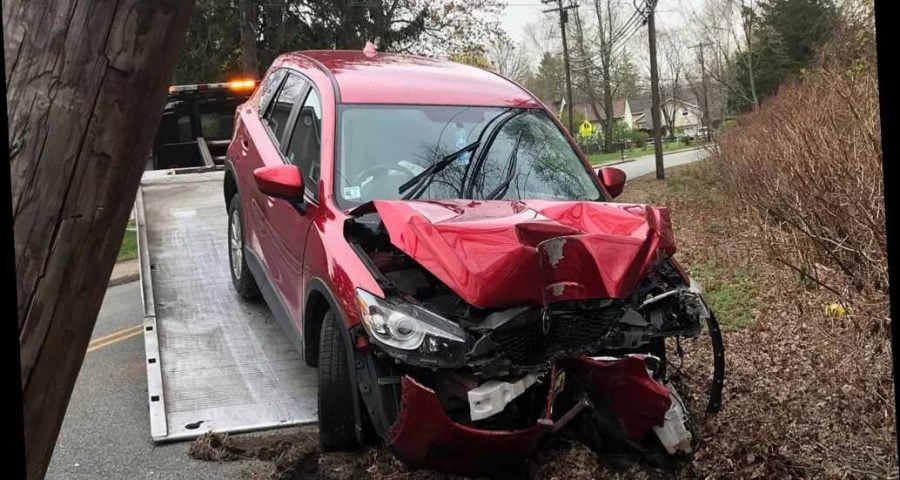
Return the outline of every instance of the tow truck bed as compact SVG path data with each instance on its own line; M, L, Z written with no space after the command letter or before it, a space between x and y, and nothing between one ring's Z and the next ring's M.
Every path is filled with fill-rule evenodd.
M305 365L299 353L284 334L262 301L250 302L241 299L231 286L227 246L227 217L222 194L223 172L181 173L192 169L146 171L137 195L136 208L144 319L151 435L154 441L187 439L208 432L236 432L316 422L316 371Z

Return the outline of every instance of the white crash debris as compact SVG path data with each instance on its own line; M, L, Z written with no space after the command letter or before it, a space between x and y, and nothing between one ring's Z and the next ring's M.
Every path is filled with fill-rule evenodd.
M475 421L490 417L500 412L513 400L519 396L538 381L539 376L531 373L513 382L490 380L467 392L468 402L469 402L471 419Z

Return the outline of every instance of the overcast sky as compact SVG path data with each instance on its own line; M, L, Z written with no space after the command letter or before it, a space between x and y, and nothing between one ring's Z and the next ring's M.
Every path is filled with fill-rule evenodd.
M501 25L515 42L524 42L528 46L526 29L534 28L544 17L558 23L558 13L542 13L556 4L545 5L539 0L508 0L501 17ZM659 0L657 7L657 31L680 29L687 27L693 13L700 10L706 0ZM639 32L631 40L636 61L640 70L648 70L645 43L646 36ZM593 0L568 0L564 0L564 4L574 1L579 4L582 15L591 14L593 10ZM633 8L633 0L618 0L624 10L630 13ZM535 67L539 61L540 52L530 48L528 52Z
M500 23L514 41L524 41L526 37L525 29L530 25L540 21L542 17L552 19L558 22L558 13L542 13L555 5L545 5L539 0L508 0L502 16ZM659 0L657 8L657 26L659 30L682 27L689 18L693 10L698 10L705 0ZM584 15L591 11L592 0L580 0L580 9L584 9ZM625 9L632 8L632 0L619 0Z

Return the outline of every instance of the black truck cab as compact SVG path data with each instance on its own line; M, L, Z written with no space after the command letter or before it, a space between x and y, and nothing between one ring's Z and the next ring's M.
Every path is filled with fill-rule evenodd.
M254 80L239 80L231 82L221 83L171 86L155 140L148 169L165 169L195 167L210 167L223 164L225 152L232 137L235 111L238 106L249 98L257 84Z

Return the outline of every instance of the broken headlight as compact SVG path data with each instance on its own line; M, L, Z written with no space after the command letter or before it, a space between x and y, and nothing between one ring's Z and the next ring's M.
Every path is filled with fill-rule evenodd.
M458 324L414 304L394 302L376 296L362 289L356 289L357 299L363 325L369 336L394 357L409 363L428 366L449 366L455 364L466 352L467 334Z

